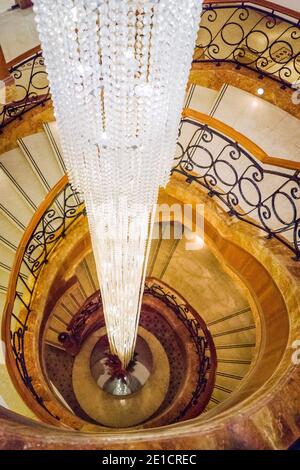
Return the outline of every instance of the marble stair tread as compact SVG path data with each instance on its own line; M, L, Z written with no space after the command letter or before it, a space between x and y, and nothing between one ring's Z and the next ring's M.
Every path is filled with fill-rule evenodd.
M63 348L58 340L57 335L58 334L54 331L49 329L48 328L44 337L44 343L49 344L53 346L58 347L61 349L63 349Z
M40 41L38 35L34 19L34 14L32 8L25 9L20 9L2 12L0 19L0 43L3 50L6 62L10 61L39 45ZM5 0L5 4L9 3Z
M0 208L0 241L10 248L15 251L17 248L24 231L23 228L18 225L14 222L7 216L3 213L2 213Z
M15 254L14 250L13 250L7 246L1 241L0 242L0 267L7 267L7 269L11 269L13 265L15 256Z
M65 161L64 163L63 156L63 152L61 147L59 134L57 125L56 121L55 121L48 123L44 123L43 126L45 133L47 136L53 152L58 162L62 172L66 172Z
M54 308L52 313L63 321L68 324L72 318L73 316L69 309L66 309L62 303L62 301L59 301Z
M50 326L56 330L62 332L66 330L68 323L67 324L68 318L64 319L60 317L54 316L52 316L49 325Z
M92 252L91 252L86 256L85 260L87 265L88 271L88 275L91 279L93 283L95 290L99 289L99 285L94 256Z
M6 293L0 290L0 318L1 320L3 310L4 310L5 305L6 301Z
M9 273L9 276L13 267L15 259L15 251L6 245L1 241L0 242L0 268ZM27 278L28 274L28 270L23 264L20 271L23 275L23 279Z
M299 120L284 110L272 104L261 98L250 93L232 86L226 85L226 88L222 90L222 96L214 110L213 117L229 125L249 138L263 149L267 153L272 156L300 162L300 143Z
M9 281L9 277L10 273L5 269L3 269L0 265L0 284L2 291L4 287L4 289L7 289Z
M95 288L95 286L91 277L91 275L88 275L86 263L80 263L76 269L75 273L86 298L87 298L94 293L97 288Z
M7 175L18 190L27 199L29 204L34 208L37 208L47 193L36 174L33 170L27 159L19 148L17 148L1 155L0 160L0 166Z
M206 114L210 114L212 108L219 94L218 91L198 85L191 83L186 94L184 106L186 108L190 108Z

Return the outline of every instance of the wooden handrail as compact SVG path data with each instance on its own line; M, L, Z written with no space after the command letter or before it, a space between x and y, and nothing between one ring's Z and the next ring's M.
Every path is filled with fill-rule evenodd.
M277 4L267 0L234 0L204 0L203 4L252 4L260 6L264 8L266 8L287 16L294 18L298 20L300 19L300 12L298 12L294 10L284 6L280 5Z
M239 144L255 158L266 165L270 165L291 170L300 171L300 162L296 162L285 159L270 156L260 147L247 137L228 125L220 121L213 117L186 107L182 113L182 118L189 118L206 125L220 132Z

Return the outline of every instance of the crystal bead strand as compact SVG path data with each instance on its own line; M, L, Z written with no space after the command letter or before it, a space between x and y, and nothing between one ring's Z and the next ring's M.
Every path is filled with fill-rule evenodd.
M124 366L131 360L135 345L150 244L149 240L154 220L154 210L159 188L168 181L176 144L179 120L200 16L202 0L71 0L35 0L34 7L54 104L56 117L69 178L73 186L80 190L85 201L103 303L105 320L111 351L119 356Z

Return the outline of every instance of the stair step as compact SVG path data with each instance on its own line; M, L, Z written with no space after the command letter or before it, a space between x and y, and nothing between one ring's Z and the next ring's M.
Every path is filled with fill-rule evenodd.
M4 269L0 266L0 285L3 293L7 289L9 281L9 277L10 275L9 271L8 271Z
M60 305L72 316L74 316L74 315L78 310L79 309L77 303L75 302L73 297L68 294L65 294L60 301Z
M51 329L47 329L44 339L44 342L48 344L50 343L52 345L61 348L59 349L63 349L59 341L58 340L58 334L52 330Z
M221 356L224 359L228 359L247 360L251 361L254 353L255 343L243 343L239 344L216 345L217 357Z
M70 295L75 302L78 306L78 310L85 302L87 297L84 294L81 287L79 281L74 287L70 293Z
M58 304L54 307L53 311L53 315L55 315L59 318L63 320L64 322L68 324L72 318L72 314L61 304L63 303L58 302Z
M94 288L94 292L95 291L99 289L99 285L96 267L94 256L92 251L85 257L85 261L87 269L87 273L90 278Z
M15 252L0 241L0 267L7 270L8 271L10 271L12 267L14 262Z
M6 301L6 293L2 291L1 290L0 288L0 317L1 319L2 315ZM2 353L0 350L0 357ZM1 360L0 362L1 364Z
M63 318L52 315L50 323L48 327L50 326L54 329L60 332L62 332L66 330L67 326L67 322Z
M221 335L219 336L213 335L213 339L216 347L220 347L233 344L255 344L256 337L256 333L255 328L247 329L248 330L239 331L240 329L237 325L235 330L226 330L217 334Z
M61 349L61 350L65 351L65 350L59 342L52 342L51 339L44 338L44 343L55 348Z

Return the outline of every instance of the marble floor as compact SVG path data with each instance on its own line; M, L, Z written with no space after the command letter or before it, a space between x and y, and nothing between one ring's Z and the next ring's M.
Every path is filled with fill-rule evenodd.
M27 51L35 47L39 44L39 40L34 20L34 16L32 8L21 10L19 9L11 11L4 11L14 2L7 0L0 0L0 44L3 50L6 61L8 62L12 60Z

